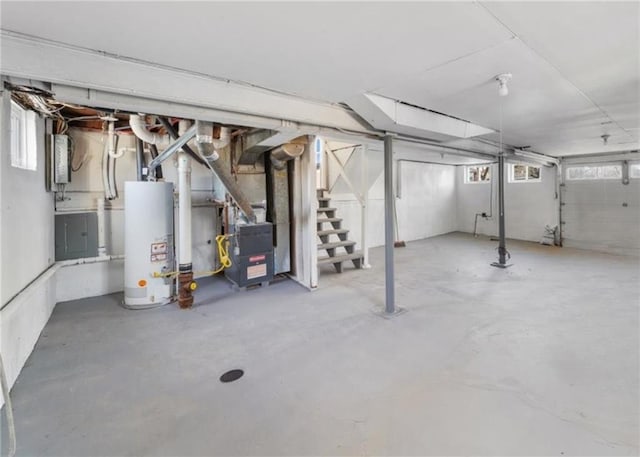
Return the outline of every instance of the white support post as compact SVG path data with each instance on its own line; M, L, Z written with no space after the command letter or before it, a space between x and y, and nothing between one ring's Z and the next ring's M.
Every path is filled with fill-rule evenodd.
M295 225L293 245L295 249L295 270L293 278L302 285L311 290L317 288L318 282L317 255L317 232L316 223L317 219L316 178L316 159L313 146L315 142L315 136L310 136L301 157L294 161L294 211L293 220Z
M367 146L364 144L360 146L361 156L361 197L362 195L361 204L361 246L363 255L362 268L367 269L371 267L369 263L369 247L367 234L368 226L368 196L369 192L368 173L368 167Z

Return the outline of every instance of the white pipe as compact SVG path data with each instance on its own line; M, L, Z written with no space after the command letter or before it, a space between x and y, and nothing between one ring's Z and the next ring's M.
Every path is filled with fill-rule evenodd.
M189 121L185 119L181 119L179 122L178 127L178 132L179 136L181 136L188 130L190 126L190 122Z
M144 115L134 115L130 115L129 123L132 130L136 137L149 144L160 145L165 145L169 143L168 135L162 135L148 131L145 122Z
M111 121L108 124L108 155L115 159L121 158L123 156L125 151L123 150L117 151L117 143L115 129L115 122Z
M514 155L524 158L526 158L538 163L549 166L553 165L557 165L561 162L557 158L544 155L516 149L514 151Z
M191 241L191 164L190 166L191 159L187 153L180 151L178 157L178 190L179 194L178 198L179 206L179 242L178 246L179 264L180 266L192 264Z
M109 156L108 153L108 147L105 143L103 146L102 169L102 178L104 194L106 199L111 199L111 194L109 186L108 167Z
M97 213L98 235L98 256L101 257L106 256L105 235L105 203L104 198L97 198Z
M183 136L188 130L191 126L191 122L190 121L185 119L181 119L179 122L178 127L178 133L179 137ZM193 137L187 144L194 151L197 147L196 140L196 136Z
M105 255L107 256L102 256L86 258L74 259L64 261L60 261L56 262L56 265L63 267L78 265L98 263L102 262L106 262L114 260L121 260L126 257L123 255Z
M110 199L117 199L116 180L115 175L116 159L112 157L108 157L109 165L109 187Z

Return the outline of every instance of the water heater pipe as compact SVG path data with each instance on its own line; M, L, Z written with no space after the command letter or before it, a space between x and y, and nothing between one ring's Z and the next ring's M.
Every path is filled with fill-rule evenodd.
M178 265L178 300L180 308L190 308L193 303L192 289L193 281L192 263L191 222L191 160L188 154L184 151L180 151L178 157L178 192L179 214L178 219L179 233L178 254L179 258Z

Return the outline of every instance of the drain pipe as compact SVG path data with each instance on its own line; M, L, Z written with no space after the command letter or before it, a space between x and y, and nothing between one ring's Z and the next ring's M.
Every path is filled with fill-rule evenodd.
M136 115L132 114L129 119L129 124L132 130L136 137L149 144L159 145L168 144L168 136L155 133L151 132L146 129L145 116L144 114L140 114Z
M256 222L256 217L250 202L235 181L229 172L224 168L224 164L219 160L219 156L215 149L215 145L213 135L213 123L201 121L196 121L195 127L197 132L196 137L196 142L198 151L211 170L220 180L240 209L251 223Z
M98 235L98 256L102 257L106 256L105 235L105 203L104 198L97 198L97 213Z

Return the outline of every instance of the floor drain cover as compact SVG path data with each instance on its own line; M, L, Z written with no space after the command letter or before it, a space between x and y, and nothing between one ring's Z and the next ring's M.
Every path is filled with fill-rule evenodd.
M243 376L244 372L243 370L239 369L235 369L229 371L225 373L220 377L220 381L224 383L232 382L237 380Z

